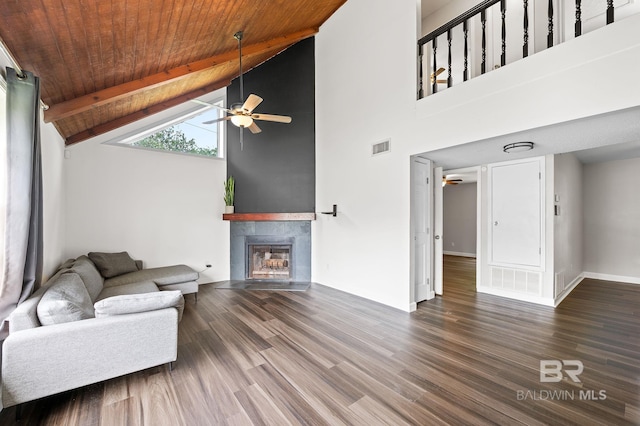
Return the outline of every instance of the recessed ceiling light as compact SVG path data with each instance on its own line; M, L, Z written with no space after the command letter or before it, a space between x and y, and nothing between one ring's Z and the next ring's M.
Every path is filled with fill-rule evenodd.
M532 150L534 146L534 142L518 142L514 143L508 144L503 147L503 151L506 153L512 153L523 152L527 151Z

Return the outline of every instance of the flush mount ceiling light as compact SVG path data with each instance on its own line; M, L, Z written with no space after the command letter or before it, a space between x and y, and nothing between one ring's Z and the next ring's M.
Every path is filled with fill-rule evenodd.
M508 144L503 147L503 151L506 153L512 153L523 152L527 151L532 150L534 146L534 142L518 142L514 143Z

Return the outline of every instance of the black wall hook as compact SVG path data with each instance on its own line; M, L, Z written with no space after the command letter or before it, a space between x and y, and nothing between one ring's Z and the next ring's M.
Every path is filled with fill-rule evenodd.
M337 217L337 205L335 204L334 203L332 211L326 212L321 212L321 214L333 215L331 216L336 217Z

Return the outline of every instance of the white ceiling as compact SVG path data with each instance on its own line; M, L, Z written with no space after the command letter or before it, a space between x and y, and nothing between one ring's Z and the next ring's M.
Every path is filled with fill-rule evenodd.
M515 133L424 153L420 156L430 159L445 170L450 170L510 160L550 154L573 153L583 164L640 157L640 106L628 109ZM534 141L534 149L523 153L503 153L503 145L521 141Z
M477 172L473 171L474 172L462 172L446 173L446 179L459 179L462 181L458 184L463 184L477 182Z

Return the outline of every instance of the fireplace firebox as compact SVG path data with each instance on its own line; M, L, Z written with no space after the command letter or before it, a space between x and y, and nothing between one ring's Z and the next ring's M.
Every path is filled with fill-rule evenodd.
M279 280L283 281L290 280L294 277L294 255L293 257L294 238L278 237L268 236L270 237L247 237L246 242L246 279L261 280Z

